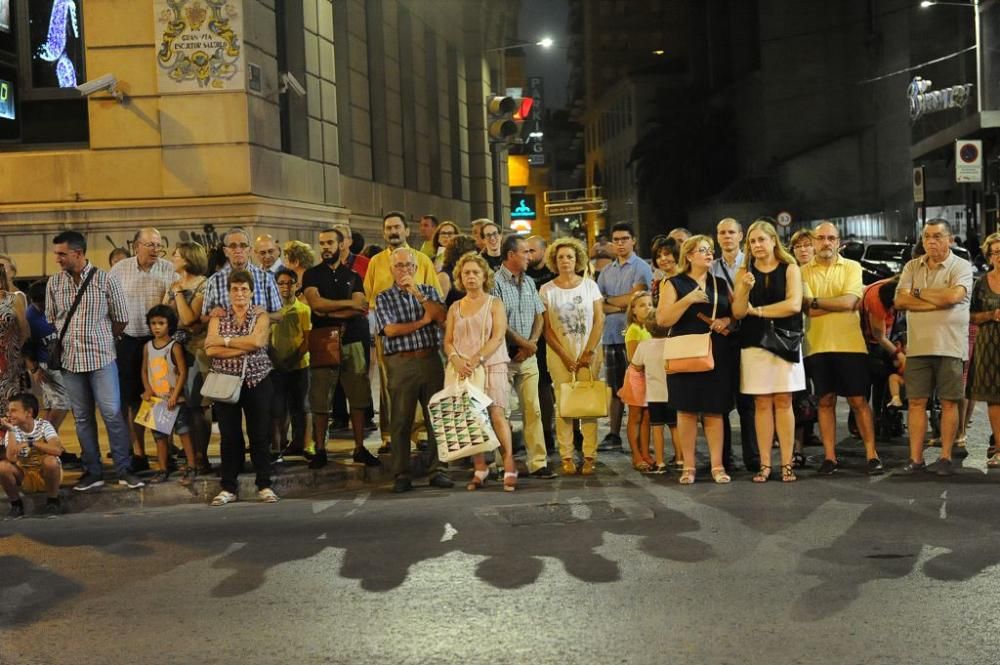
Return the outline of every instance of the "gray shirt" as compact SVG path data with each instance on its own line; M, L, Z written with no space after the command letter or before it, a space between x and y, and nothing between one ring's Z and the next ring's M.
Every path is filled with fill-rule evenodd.
M969 310L972 287L972 269L970 263L950 252L948 257L934 269L927 266L927 255L911 260L905 265L896 291L914 289L964 287L965 293L961 301L950 307L924 312L906 311L907 329L907 356L942 356L968 359L969 334Z

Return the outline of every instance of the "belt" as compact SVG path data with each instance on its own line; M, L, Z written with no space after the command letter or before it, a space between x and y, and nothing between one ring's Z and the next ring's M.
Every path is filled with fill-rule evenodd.
M396 358L426 358L431 357L431 355L437 351L433 348L423 348L412 351L402 351L391 354L389 354L389 357Z

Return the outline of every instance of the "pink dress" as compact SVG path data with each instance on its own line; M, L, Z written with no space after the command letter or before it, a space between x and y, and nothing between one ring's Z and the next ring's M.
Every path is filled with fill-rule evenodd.
M460 305L462 300L451 305L455 310L455 325L453 337L453 346L458 353L467 358L475 358L484 343L492 335L493 317L489 314L494 297L490 296L478 312L470 317L463 316ZM501 343L497 350L485 359L484 365L486 372L485 392L493 400L494 404L505 409L508 407L510 387L508 376L508 364L510 360L505 343Z

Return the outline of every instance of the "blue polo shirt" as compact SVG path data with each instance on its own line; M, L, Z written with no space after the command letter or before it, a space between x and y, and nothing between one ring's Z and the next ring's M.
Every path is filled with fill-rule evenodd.
M602 295L606 297L612 297L624 295L631 292L635 284L643 284L646 289L650 288L653 279L652 270L648 264L634 252L628 259L623 262L616 260L607 266L601 271L597 283ZM602 335L602 345L624 344L625 313L607 314Z

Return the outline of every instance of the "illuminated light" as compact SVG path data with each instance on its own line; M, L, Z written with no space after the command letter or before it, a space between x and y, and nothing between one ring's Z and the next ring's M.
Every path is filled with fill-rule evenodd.
M927 8L933 6L935 3L931 0L923 0L920 4L921 9L922 8Z
M534 101L533 97L526 97L521 99L519 107L514 114L514 119L518 121L526 119L529 117Z
M655 55L660 56L665 55L665 51L661 49L658 49L651 52Z
M544 37L536 43L536 45L545 48L550 48L554 44L554 40L550 37Z
M77 19L77 8L74 0L54 0L49 21L49 28L46 40L39 48L35 56L42 60L55 63L56 75L60 88L75 87L77 83L76 70L66 53L67 29L71 27L75 37L79 39L79 31Z
M530 221L523 219L514 219L511 223L511 229L515 231L517 234L522 235L530 234L532 231L532 224Z

